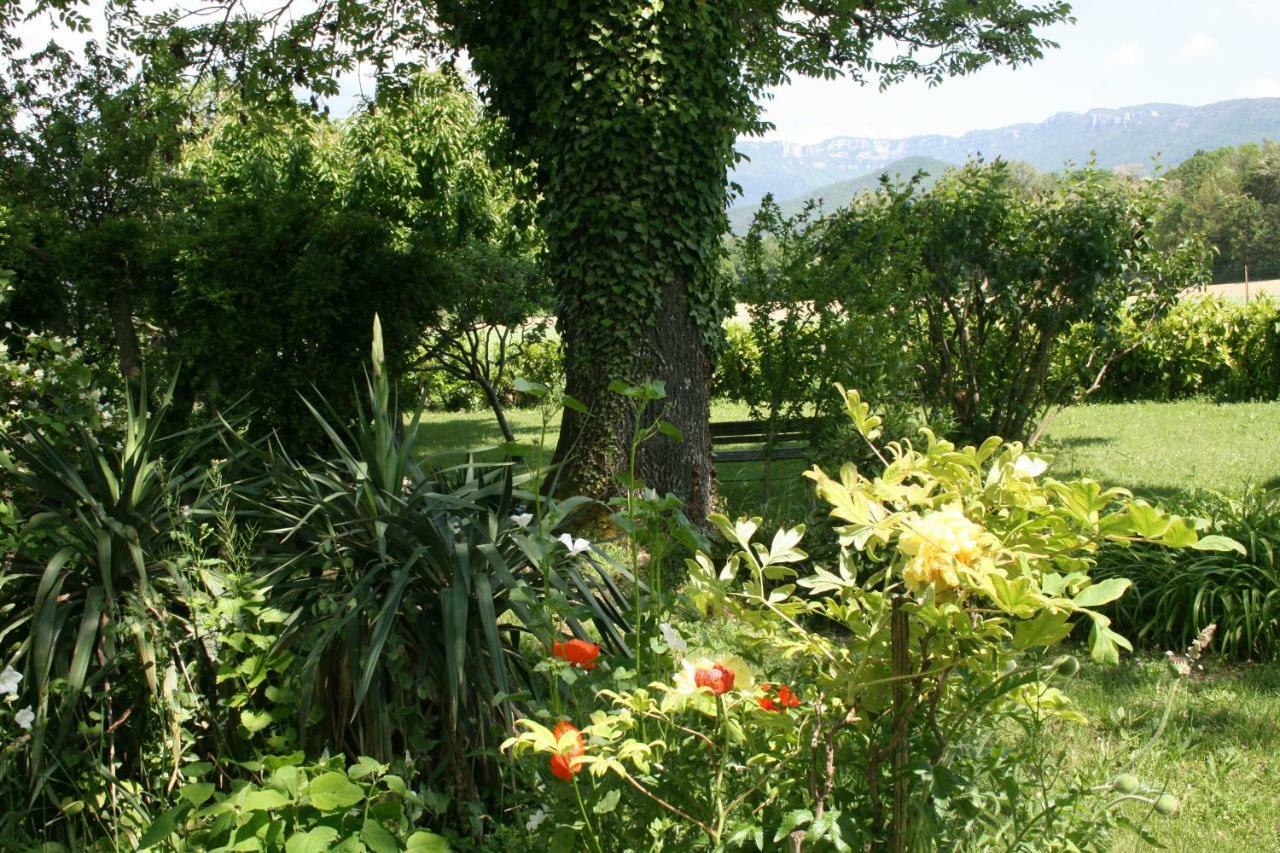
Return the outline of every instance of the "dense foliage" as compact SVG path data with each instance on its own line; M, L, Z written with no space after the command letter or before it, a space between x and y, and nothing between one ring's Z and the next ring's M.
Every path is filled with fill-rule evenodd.
M1181 499L1179 509L1202 519L1208 531L1231 538L1242 546L1238 552L1194 554L1154 550L1144 546L1104 549L1099 556L1098 574L1102 577L1128 577L1134 581L1134 592L1115 604L1111 613L1118 627L1145 644L1162 649L1185 648L1207 626L1216 625L1215 646L1224 655L1239 659L1272 660L1280 650L1280 491L1254 488L1235 499L1211 494Z
M264 111L233 97L191 96L203 111L185 118L177 111L158 118L175 123L165 148L125 140L141 162L129 173L84 136L111 136L105 104L55 101L30 107L39 122L21 131L11 129L0 191L11 205L7 259L14 271L7 309L14 343L25 330L69 339L101 365L117 353L120 373L178 372L180 408L223 409L246 397L253 421L292 436L318 437L297 396L314 388L330 398L341 395L358 376L367 339L349 330L367 327L375 311L386 317L389 365L398 376L433 335L453 338L479 321L517 325L547 307L535 265L539 240L515 191L521 175L490 162L498 131L456 76L417 74L398 86L389 80L355 116L339 122L297 107ZM98 80L73 78L89 94L132 99L156 109L170 102L149 92L98 93ZM67 133L85 147L70 149L43 128L55 118L68 123ZM137 194L127 209L99 211L93 196L106 184L116 207ZM48 171L82 176L75 186L48 185L38 177ZM472 307L481 296L503 307L501 315ZM497 300L501 283L524 298Z
M1100 386L1099 397L1116 400L1154 399L1164 400L1201 396L1221 401L1280 400L1280 304L1263 296L1246 305L1213 298L1196 297L1184 299L1156 321L1139 323L1126 311L1119 327L1122 354L1115 360Z
M836 378L851 377L907 408L922 407L927 418L969 438L993 434L1026 437L1047 408L1066 404L1089 390L1122 351L1118 322L1122 308L1139 328L1172 304L1180 290L1201 280L1207 251L1193 240L1168 253L1152 245L1159 185L1128 182L1091 169L1028 186L1003 162L975 163L946 175L926 192L909 184L862 197L857 204L811 221L808 212L785 220L767 203L741 246L741 298L751 306L752 343L759 353L758 376L746 384L746 401L770 417L823 410L823 397Z
M1252 281L1280 278L1280 142L1266 140L1260 144L1198 152L1167 173L1174 190L1169 205L1169 215L1162 230L1167 239L1175 240L1186 234L1201 233L1218 249L1213 269L1215 281L1237 282L1245 280L1246 267Z

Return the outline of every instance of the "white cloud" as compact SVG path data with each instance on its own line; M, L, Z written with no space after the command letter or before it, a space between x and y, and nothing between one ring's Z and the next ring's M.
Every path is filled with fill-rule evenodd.
M1179 57L1184 60L1204 59L1212 56L1217 53L1218 44L1216 39L1204 33L1198 33L1191 36L1180 50Z
M1139 44L1128 42L1122 44L1110 53L1107 63L1108 70L1113 72L1135 69L1144 63L1145 53Z
M1253 98L1280 97L1280 78L1263 76L1255 79L1241 89L1242 96Z

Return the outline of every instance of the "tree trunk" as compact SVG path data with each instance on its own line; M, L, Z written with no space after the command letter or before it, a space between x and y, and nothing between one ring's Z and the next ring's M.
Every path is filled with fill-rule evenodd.
M118 350L119 366L123 377L131 383L139 379L141 375L142 363L138 339L133 317L132 295L128 286L121 283L113 286L108 302L108 312Z
M685 501L686 513L695 524L701 524L712 509L714 472L709 433L709 397L711 366L701 334L689 314L687 288L675 281L664 287L651 338L616 359L600 358L591 338L592 318L560 319L560 332L566 344L566 392L586 405L588 414L565 410L554 460L559 467L556 489L563 494L584 495L604 500L623 491L615 475L627 468L626 450L637 426L630 400L606 389L616 378L630 383L660 378L666 385L667 398L652 404L642 416L645 425L658 416L674 425L683 434L683 442L656 435L642 447L638 460L639 478L660 494L674 493Z

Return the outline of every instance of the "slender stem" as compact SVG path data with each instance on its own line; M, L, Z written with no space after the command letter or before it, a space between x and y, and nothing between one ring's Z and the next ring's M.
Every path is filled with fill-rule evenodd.
M721 753L718 757L716 776L714 786L714 801L716 812L716 821L714 841L718 841L727 816L723 801L723 780L727 762L728 746L728 729L723 723L724 711L723 698L718 693L715 698L716 706L715 731L721 743Z
M575 794L581 813L583 817L588 836L598 853L604 853L599 840L589 818L580 790L576 775L573 778L573 785Z

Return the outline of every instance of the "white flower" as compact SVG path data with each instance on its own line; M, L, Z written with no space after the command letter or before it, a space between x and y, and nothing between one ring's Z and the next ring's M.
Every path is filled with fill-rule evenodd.
M519 528L527 528L533 519L533 514L528 512L524 513L511 515L510 518Z
M1019 456L1015 461L1014 466L1014 470L1017 474L1031 478L1035 478L1047 470L1048 464L1044 459L1030 457L1024 454Z
M668 623L660 623L659 627L665 643L671 650L682 654L687 652L688 647L687 643L680 633Z
M30 706L20 709L16 714L14 718L16 723L24 730L29 730L35 720L35 716Z
M13 669L12 666L6 666L2 673L0 671L0 694L16 694L23 678L22 674Z
M557 538L568 550L570 556L575 556L590 550L591 544L589 541L583 538L575 538L567 533L563 533Z
M531 814L526 823L526 830L533 833L545 820L547 816L544 810L540 808Z

